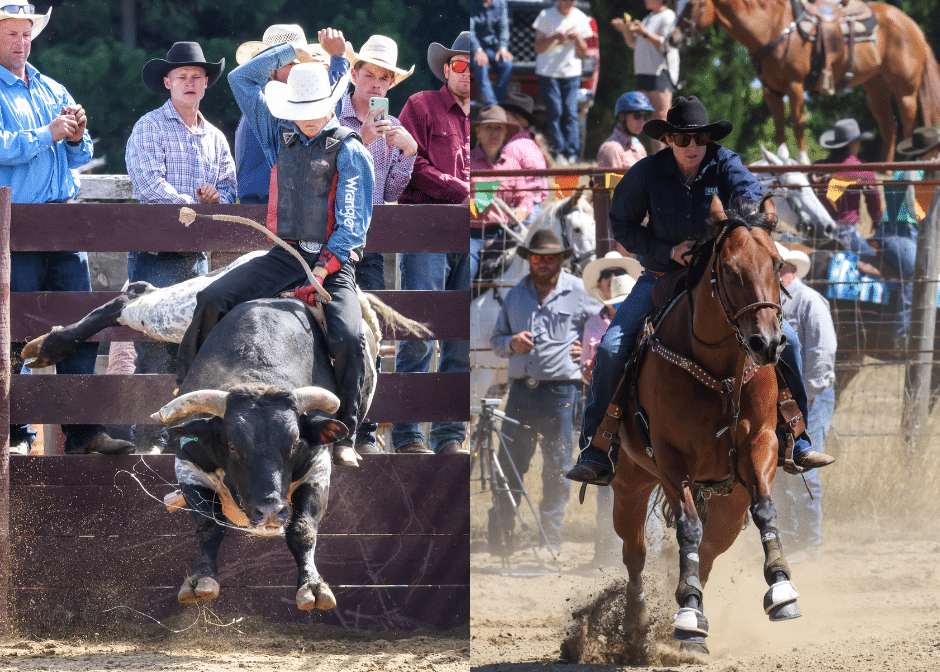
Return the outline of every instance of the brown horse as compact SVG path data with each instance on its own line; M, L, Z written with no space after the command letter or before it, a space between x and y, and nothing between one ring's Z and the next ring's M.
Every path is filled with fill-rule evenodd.
M764 599L765 610L773 621L797 617L796 593L780 543L771 489L777 463L777 382L774 366L785 343L781 330L779 258L769 233L772 228L759 213L722 213L716 197L713 207L714 226L709 239L696 245L688 277L688 291L674 299L671 308L638 350L646 349L635 392L620 427L621 447L615 480L614 529L624 541L623 558L629 572L628 595L634 601L642 600L645 557L644 526L649 495L659 483L675 517L680 555L680 579L676 594L680 610L673 624L675 638L685 647L704 651L708 625L703 613L703 588L716 557L730 547L744 524L748 507L759 530L765 554L764 575L770 588ZM650 449L633 421L637 401L649 418Z
M871 110L878 124L883 143L882 159L893 161L897 126L891 104L892 97L896 100L904 139L910 137L916 125L919 93L924 126L940 123L940 69L931 48L918 24L899 9L889 4L871 3L870 7L879 22L874 41L855 43L852 63L848 62L848 49L842 48L832 62L833 79L842 89L862 85L866 90ZM777 146L785 143L785 110L783 97L788 95L790 123L801 153L805 155L804 124L804 82L811 68L812 43L803 39L794 27L794 6L801 6L798 0L794 3L789 0L689 0L678 21L679 30L687 37L690 31L716 23L749 51L757 75L763 85L764 99L772 114Z

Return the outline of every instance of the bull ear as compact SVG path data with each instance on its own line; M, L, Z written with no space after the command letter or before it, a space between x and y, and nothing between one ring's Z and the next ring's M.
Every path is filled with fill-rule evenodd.
M296 388L292 392L298 411L300 415L311 410L320 410L326 413L336 413L340 404L338 397L331 392L323 388L314 386Z
M349 431L345 424L340 421L333 419L317 419L303 418L301 433L303 438L311 445L317 446L330 444L343 439L349 435Z
M198 390L181 396L168 403L158 411L150 416L161 423L167 423L186 416L198 413L206 413L220 417L224 417L226 407L227 393L219 390Z

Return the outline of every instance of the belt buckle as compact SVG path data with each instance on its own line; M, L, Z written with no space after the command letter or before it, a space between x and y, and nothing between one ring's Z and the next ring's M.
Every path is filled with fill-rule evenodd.
M526 380L526 384L528 388L533 389L537 388L541 382L539 380L534 378L528 377Z

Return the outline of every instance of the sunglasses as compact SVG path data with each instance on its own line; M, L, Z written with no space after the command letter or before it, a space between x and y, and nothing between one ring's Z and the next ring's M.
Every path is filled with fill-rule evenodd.
M529 254L529 261L534 264L545 263L552 264L558 261L561 255L557 254Z
M652 117L652 113L647 111L632 111L632 117L636 120L644 120L644 121L648 120Z
M469 68L469 62L460 60L453 60L448 63L453 72L460 74L467 72Z
M31 14L35 13L35 5L7 5L0 7L0 10L8 14L17 14L15 13Z
M688 147L693 139L694 139L698 146L702 147L711 142L712 135L708 132L701 132L703 133L689 134L672 134L667 137L674 145L681 148Z
M606 280L613 277L618 277L623 275L627 275L627 271L623 269L615 268L617 269L606 269L600 272L599 279L602 280Z

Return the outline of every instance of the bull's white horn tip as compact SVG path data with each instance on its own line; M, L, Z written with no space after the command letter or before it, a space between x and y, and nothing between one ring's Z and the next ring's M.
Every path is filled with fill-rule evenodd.
M195 211L193 209L185 207L180 208L180 213L179 217L181 224L182 222L187 227L194 222L196 215Z
M165 421L162 414L162 408L161 411L158 411L152 414L151 415L150 417L154 420L161 423L164 423Z

